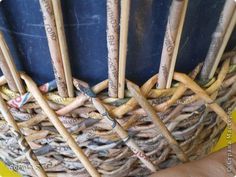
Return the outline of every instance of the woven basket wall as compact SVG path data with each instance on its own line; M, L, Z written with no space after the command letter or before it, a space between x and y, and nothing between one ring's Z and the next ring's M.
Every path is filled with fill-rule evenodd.
M212 102L208 104L190 89L191 83L183 83L179 82L169 89L161 90L153 89L157 81L157 76L155 75L146 82L141 88L142 92L153 106L164 123L190 160L198 159L206 155L217 141L226 125L221 119L209 106ZM61 121L88 157L96 169L104 176L146 176L151 173L141 162L104 120L100 114L98 113L89 99L86 99L81 101L81 105L65 116L58 116ZM10 111L14 117L34 152L37 156L44 169L52 176L89 176L84 167L59 133L49 120L33 97L19 108L14 108L13 102L9 101L19 97L18 93L13 92L5 85L1 85L1 93L10 106ZM114 116L120 124L128 133L145 153L157 168L162 169L181 163L162 134L134 99L130 97L130 93L126 90L126 98L122 99L109 98L106 91L107 85L107 79L93 87L94 91L106 106L110 114ZM236 77L235 65L231 65L228 58L218 69L214 78L207 84L202 87L211 98L227 112L232 111L235 107L236 89L235 85ZM18 145L16 137L12 132L6 122L1 115L0 122L0 158L11 168L26 176L35 176L34 171ZM74 101L76 98L60 98L55 89L49 93L44 93L44 97L53 110L58 110ZM195 78L201 67L199 66L189 75ZM81 98L81 94L78 90L76 99ZM179 96L176 92L184 88ZM179 74L180 77L188 77L184 74Z
M0 34L0 67L3 75L0 79L0 159L10 168L25 176L54 177L85 177L89 176L98 177L148 176L156 171L201 158L208 154L217 142L227 125L227 130L236 132L236 123L231 121L231 113L236 105L236 50L223 54L225 50L236 23L235 1L226 1L210 45L205 62L200 64L191 72L187 74L175 72L175 65L180 48L180 42L188 7L188 0L175 0L170 8L162 50L149 55L156 58L161 53L159 74L154 75L140 87L126 78L132 78L126 74L126 63L128 44L129 22L131 5L130 0L106 0L107 24L106 34L108 79L101 82L91 87L85 82L72 77L69 55L63 18L63 14L60 0L39 0L50 57L42 57L42 61L49 63L50 58L53 68L55 79L38 87L28 74L18 71L11 51L13 47L5 40L2 27ZM97 47L81 43L82 51L90 55L89 51ZM104 68L97 70L95 61L94 66L83 69L95 75ZM45 48L38 47L36 51L30 47L26 49L35 53L43 53ZM137 22L135 33L145 33L141 26ZM138 50L144 51L142 40L138 40ZM136 15L134 19L143 18L146 10L144 8L141 15ZM79 25L75 6L72 11L77 20L76 26ZM104 64L105 57L98 56L98 62ZM190 64L197 56L193 58L185 57ZM28 35L22 32L11 31L15 34ZM83 56L79 60L89 65ZM153 65L152 60L147 60L148 66ZM189 35L184 45L189 45ZM144 61L149 57L138 56ZM157 10L151 4L146 7ZM38 24L31 24L27 24L38 28ZM193 43L191 49L197 51ZM38 64L35 59L33 67ZM24 43L32 44L25 39ZM140 76L147 71L139 72ZM87 15L81 16L87 20ZM197 41L202 49L201 42ZM131 66L139 65L138 62ZM77 52L77 46L73 50ZM149 47L151 52L153 46ZM83 41L79 36L78 40ZM25 11L30 15L30 11ZM191 34L193 29L191 24ZM30 58L27 54L26 58Z

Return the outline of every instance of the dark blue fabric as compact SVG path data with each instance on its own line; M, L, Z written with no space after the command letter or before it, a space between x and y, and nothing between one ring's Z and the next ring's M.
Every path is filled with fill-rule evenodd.
M76 77L88 81L91 85L107 78L107 59L106 36L106 0L62 0L63 12L70 58L73 74ZM0 4L0 29L4 34L18 68L24 71L32 77L39 84L46 82L54 78L51 63L42 17L38 0L3 0ZM131 0L131 5L129 35L128 44L127 71L127 78L140 84L154 74L158 72L165 28L170 4L171 0ZM211 35L214 30L225 0L190 0L178 57L176 68L177 71L187 72L194 68L194 66L205 58L209 45L211 39ZM232 48L235 41L235 32L228 48Z

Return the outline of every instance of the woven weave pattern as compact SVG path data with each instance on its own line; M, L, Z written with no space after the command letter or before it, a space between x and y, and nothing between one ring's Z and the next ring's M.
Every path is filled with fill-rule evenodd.
M211 148L217 141L222 131L226 125L209 106L217 102L226 112L230 112L235 108L236 90L235 82L236 78L235 69L235 65L230 65L230 60L228 58L218 70L217 75L206 85L202 87L213 102L206 102L200 94L193 89L191 83L181 83L181 78L195 78L201 67L199 66L188 76L184 74L174 73L174 79L180 82L170 89L159 90L153 88L157 81L157 77L153 75L141 88L142 92L157 111L159 116L177 141L190 160L198 159L207 154ZM64 116L58 116L60 120L83 150L96 169L105 176L145 176L151 173L136 156L125 144L117 134L104 120L101 115L96 110L90 99L78 91L76 98L61 98L57 95L57 91L46 92L53 89L53 84L49 87L50 83L40 87L41 92L44 92L44 98L53 110L60 114L67 114ZM76 156L42 110L40 106L31 94L25 98L25 102L19 107L13 102L19 103L22 99L18 94L8 89L6 85L1 86L1 93L10 106L10 111L14 117L30 145L43 167L48 173L73 175L90 176L87 172ZM107 81L103 81L92 88L109 112L125 130L146 155L149 160L154 164L157 169L167 168L180 162L159 129L153 123L142 108L140 108L134 98L130 98L130 92L126 90L126 99L120 99L109 98L105 90L107 87ZM10 129L5 120L1 117L0 128L1 133L0 142L1 146L0 157L9 167L14 169L22 174L31 176L35 174L32 168L18 144L15 136ZM70 106L76 103L79 106L71 110ZM1 84L5 83L4 77L1 77Z
M38 87L28 74L18 71L9 48L2 32L0 32L0 67L4 75L0 79L0 158L11 168L26 176L52 177L67 176L117 177L126 176L146 176L159 170L200 158L207 155L227 125L229 130L236 132L236 124L232 121L230 116L236 104L236 50L223 55L227 44L236 23L236 6L232 0L227 0L225 4L211 42L204 64L199 64L189 75L182 73L175 72L175 65L177 58L189 0L174 0L171 5L163 45L159 74L153 76L140 87L126 78L126 62L128 45L129 19L131 0L107 0L107 36L108 62L108 79L92 87L87 83L72 77L70 65L61 4L60 0L39 0L53 68L55 80Z

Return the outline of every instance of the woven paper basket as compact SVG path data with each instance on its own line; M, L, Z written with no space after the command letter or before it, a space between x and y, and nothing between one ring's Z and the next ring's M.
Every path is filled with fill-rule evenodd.
M67 112L65 116L58 116L60 120L88 157L90 161L102 176L118 177L123 176L146 176L152 173L139 159L140 153L134 153L129 149L124 142L129 140L122 140L112 128L112 127L105 122L102 115L97 112L89 98L78 91L76 98L60 98L55 90L45 93L55 87L53 82L48 83L39 88L44 94L37 97L28 93L21 96L7 88L5 78L1 76L1 93L6 102L10 105L9 109L29 144L38 158L42 166L49 176L90 176L75 154L68 145L69 141L63 138L47 117L52 115L45 114L40 105L40 99L46 100L52 110L62 110L56 112L58 115ZM230 120L230 112L235 108L236 102L236 74L235 65L230 64L230 59L227 53L218 69L214 78L200 87L195 81L201 65L197 66L194 71L189 74L175 73L173 79L177 81L172 88L162 90L154 89L158 76L156 75L151 78L140 88L142 92L156 110L158 115L161 119L179 145L190 160L199 159L208 154L212 147L217 141L222 132L226 126L226 122ZM163 136L161 130L153 124L152 120L147 116L145 111L139 106L135 99L130 97L130 92L126 90L126 99L120 99L108 98L106 88L109 81L105 80L91 88L102 101L108 110L111 117L115 118L121 127L127 131L129 136L146 155L146 158L152 162L157 170L173 166L181 162L176 154L181 153L177 151L173 151L173 148ZM10 168L15 170L25 176L35 176L35 172L28 161L25 156L26 150L22 151L17 142L21 140L21 136L15 136L15 132L11 130L4 118L1 115L0 122L0 157ZM21 74L29 90L35 89L35 84L28 76ZM74 83L77 88L78 80L74 79Z
M39 0L49 50L54 71L55 80L38 87L30 76L18 71L6 41L2 32L0 32L0 67L4 76L0 77L0 159L11 168L24 176L55 177L85 177L89 176L98 177L147 176L159 170L200 158L208 154L219 138L223 130L228 126L228 130L236 132L236 124L231 121L231 114L236 104L236 51L223 54L236 22L235 1L228 1L224 7L210 46L204 65L200 64L189 74L174 72L175 66L188 5L188 0L181 1L177 0L171 5L163 46L159 72L161 76L155 75L140 87L128 80L125 80L129 25L130 0L117 1L113 0L106 1L107 17L107 47L108 79L92 87L85 82L72 78L61 4L60 0ZM15 35L35 36L13 30L4 30ZM23 19L27 26L42 26ZM78 28L79 26L75 5L71 11L76 16ZM141 26L135 25L138 34L143 31ZM93 14L100 24L100 14ZM90 19L87 15L81 16L86 19ZM31 11L27 11L26 15L31 15ZM139 17L135 15L135 23ZM151 9L155 9L149 2ZM48 57L42 62L50 60ZM94 3L90 4L95 7Z

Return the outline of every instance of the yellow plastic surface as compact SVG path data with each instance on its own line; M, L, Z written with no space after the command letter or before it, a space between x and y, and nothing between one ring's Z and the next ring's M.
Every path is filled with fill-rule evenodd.
M224 147L226 147L229 141L230 140L227 140L226 136L227 138L227 136L231 138L231 134L230 136L229 133L231 133L231 131L228 131L228 135L227 134L227 126L220 138L218 143L217 144L213 149L213 152L217 151L223 148ZM232 130L232 135L231 143L235 143L236 141L236 132L235 134ZM236 109L235 109L232 114L232 118L235 123L236 121Z
M20 175L15 172L10 170L0 161L0 177L21 177L21 175Z

